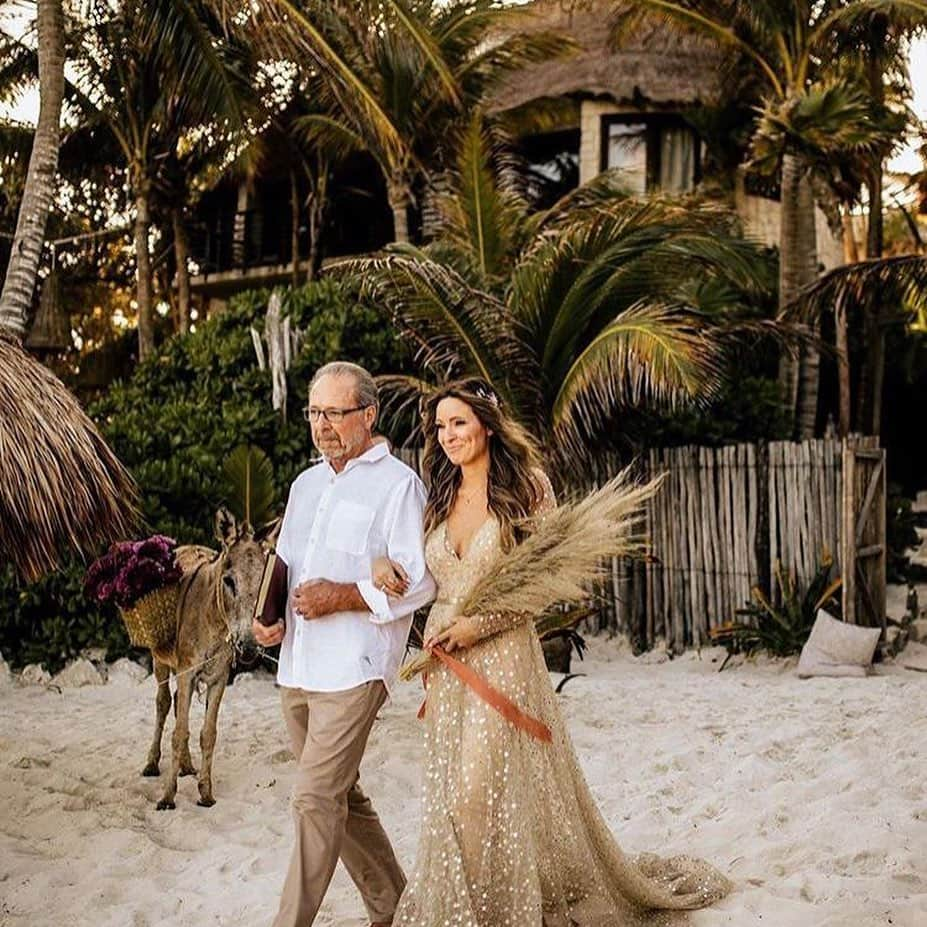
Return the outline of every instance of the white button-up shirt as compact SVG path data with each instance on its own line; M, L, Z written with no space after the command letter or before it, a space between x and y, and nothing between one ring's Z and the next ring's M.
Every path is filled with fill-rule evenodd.
M433 599L436 586L425 564L423 526L425 490L416 473L390 454L387 446L381 442L350 462L338 474L324 459L302 472L292 484L276 549L289 568L285 634L281 647L277 681L283 686L315 691L341 691L381 678L390 689L403 658L413 612ZM355 583L370 612L340 612L307 620L294 612L289 601L297 585L315 578L342 583ZM371 585L372 559L386 555L403 566L410 579L409 591L403 598L390 600L385 593Z

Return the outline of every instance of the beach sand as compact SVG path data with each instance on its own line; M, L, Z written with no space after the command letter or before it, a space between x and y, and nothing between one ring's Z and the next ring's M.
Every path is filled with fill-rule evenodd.
M661 663L659 653L635 659L619 641L592 638L587 658L560 698L593 793L621 845L630 852L688 853L707 857L734 880L737 890L715 908L692 915L694 927L765 925L769 927L916 927L927 924L927 675L887 664L870 678L797 680L793 661L761 660L717 671L724 653L716 649ZM272 920L291 846L292 827L287 799L294 773L272 678L262 674L240 677L224 698L214 770L217 804L208 810L197 806L195 780L182 778L175 812L158 812L159 780L140 777L153 724L154 681L116 673L106 685L60 690L9 683L0 690L0 920L3 927L262 927ZM374 801L405 867L412 867L419 824L420 687L406 683L380 714L362 768L362 784ZM316 924L364 927L363 907L340 866ZM193 759L203 706L195 700ZM163 746L169 753L170 718Z

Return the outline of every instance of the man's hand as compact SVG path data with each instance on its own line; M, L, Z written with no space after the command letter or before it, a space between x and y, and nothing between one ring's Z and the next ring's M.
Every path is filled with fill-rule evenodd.
M285 623L281 620L272 626L267 626L263 624L256 619L253 619L252 624L253 635L260 646L265 647L275 646L283 640L285 631Z
M295 590L292 596L292 607L303 619L310 620L323 617L336 612L347 611L367 611L367 607L355 584L333 582L325 579L316 579L300 584Z

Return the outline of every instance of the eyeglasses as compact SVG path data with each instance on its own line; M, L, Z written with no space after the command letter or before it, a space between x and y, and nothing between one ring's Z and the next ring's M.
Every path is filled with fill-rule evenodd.
M305 420L312 423L316 423L321 418L332 424L337 424L342 422L347 415L368 408L368 405L345 409L321 409L313 407L304 407L302 411Z

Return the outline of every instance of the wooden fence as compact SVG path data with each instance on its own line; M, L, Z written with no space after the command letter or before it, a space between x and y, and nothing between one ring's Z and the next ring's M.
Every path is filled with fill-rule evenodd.
M720 448L688 447L653 450L642 464L643 475L665 473L663 488L647 509L647 528L654 558L649 562L614 561L609 576L592 591L599 608L592 627L629 634L640 646L649 647L660 637L675 651L707 643L710 629L731 620L750 601L752 588L758 586L778 600L777 566L802 588L815 575L825 555L834 558L834 574L844 577L843 610L846 620L873 625L885 625L885 453L871 437L844 441L835 439L734 445ZM618 460L601 466L572 488L583 492L618 472ZM401 454L414 467L419 461L415 451Z

